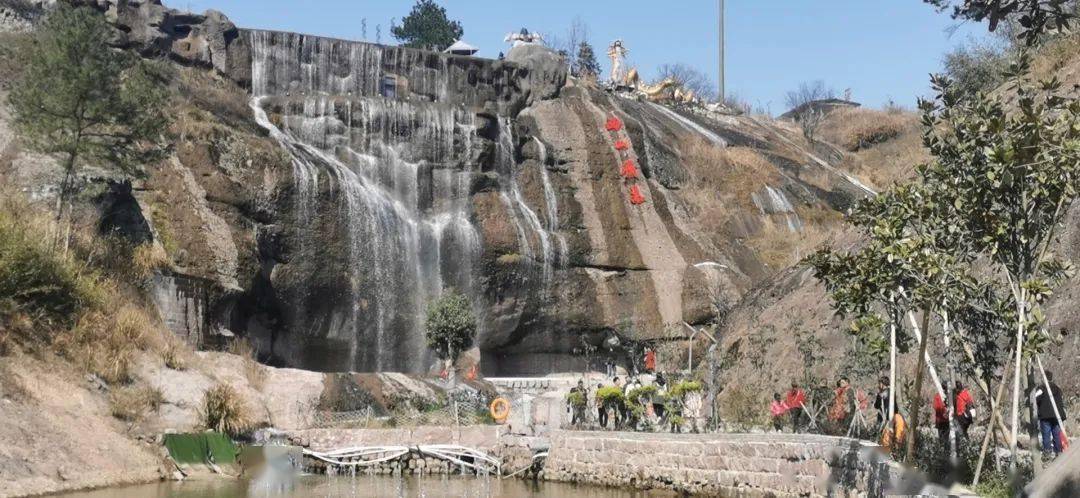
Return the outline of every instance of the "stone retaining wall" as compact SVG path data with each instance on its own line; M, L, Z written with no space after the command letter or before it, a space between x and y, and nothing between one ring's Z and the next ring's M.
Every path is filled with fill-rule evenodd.
M893 479L894 468L878 456L875 450L855 440L825 436L770 434L711 434L707 435L558 431L551 434L550 452L541 475L546 480L641 488L661 488L683 492L742 497L827 496L881 496L883 485Z

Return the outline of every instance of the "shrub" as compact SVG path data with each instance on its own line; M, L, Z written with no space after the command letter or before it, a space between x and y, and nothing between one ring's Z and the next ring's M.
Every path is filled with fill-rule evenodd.
M49 246L46 242L49 238L41 226L51 226L42 216L36 216L24 206L17 206L11 202L5 202L0 211L0 298L8 303L2 308L12 312L23 312L42 330L68 327L75 323L79 314L104 302L105 294L100 277L93 272L82 268L75 261Z
M671 387L669 391L669 396L673 398L680 399L693 392L699 392L703 390L703 387L701 383L697 381L680 381Z
M625 400L622 389L616 386L609 386L599 388L596 393L596 397L600 402L601 406L607 408L621 406Z
M184 343L172 333L166 333L160 354L165 366L173 370L182 371L187 369L191 359L191 352L187 345Z
M580 392L575 391L570 393L566 396L566 400L569 406L573 408L583 408L587 405L587 400L584 394Z
M764 426L767 421L766 416L768 405L763 397L764 391L743 385L727 386L721 400L721 408L723 416L727 421L746 427Z
M240 393L228 384L219 384L205 392L202 411L204 425L209 429L236 437L244 434L252 428L247 406L241 397Z
M128 386L111 390L109 397L109 403L111 412L114 417L129 422L135 422L141 420L150 412L156 412L164 401L164 395L159 389L149 386Z
M627 400L637 403L646 403L651 402L652 398L657 394L658 390L655 385L645 385L631 390L626 396Z
M836 110L829 118L822 131L822 138L853 152L859 151L896 138L909 129L915 128L917 124L917 117L912 114L900 112L894 110L884 111L862 108Z

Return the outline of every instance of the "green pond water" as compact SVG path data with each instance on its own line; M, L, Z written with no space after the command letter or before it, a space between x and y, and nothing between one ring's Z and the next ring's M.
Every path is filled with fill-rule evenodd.
M319 475L298 477L288 490L261 488L240 480L223 480L168 482L57 495L66 498L235 498L258 497L345 498L465 497L484 498L510 498L523 497L546 498L606 498L627 497L638 498L671 496L671 493L638 491L545 482L537 483L515 479L500 480L488 477L430 477L348 476L330 477Z

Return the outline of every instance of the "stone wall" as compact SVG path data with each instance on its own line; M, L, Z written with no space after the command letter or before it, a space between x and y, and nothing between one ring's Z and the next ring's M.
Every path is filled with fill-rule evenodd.
M893 467L877 456L874 450L855 440L826 436L771 434L720 434L692 435L559 431L551 434L550 451L541 476L547 480L649 489L658 488L684 492L746 497L786 496L880 496L884 484L892 479Z

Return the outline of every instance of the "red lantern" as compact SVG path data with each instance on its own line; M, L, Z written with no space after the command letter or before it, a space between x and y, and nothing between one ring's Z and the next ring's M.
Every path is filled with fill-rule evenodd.
M638 174L638 171L633 161L629 159L624 162L621 173L624 178L631 179L637 178Z
M618 151L624 151L628 149L629 147L629 143L625 140L618 140L615 144L615 149Z
M639 205L644 203L645 199L640 190L637 184L630 187L630 200L633 205Z
M612 132L618 131L622 129L622 122L618 118L613 116L607 120L606 125L606 130Z

